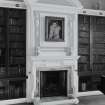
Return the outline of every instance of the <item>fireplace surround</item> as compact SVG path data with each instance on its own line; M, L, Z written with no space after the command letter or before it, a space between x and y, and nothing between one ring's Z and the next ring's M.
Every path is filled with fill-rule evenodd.
M46 59L42 57L41 58L37 57L32 57L32 76L33 80L32 97L35 105L44 105L48 104L49 105L53 104L56 105L64 103L78 103L78 99L76 97L76 87L77 83L76 79L77 77L77 73L75 69L75 65L73 63L73 58L69 59L68 58L62 59L58 57L59 58ZM51 101L48 101L49 100Z
M73 77L72 66L70 67L43 67L37 68L36 73L34 72L35 75L34 75L36 78L36 85L37 93L35 92L36 90L34 90L35 96L38 97L42 98L45 97L63 96L67 97L68 96L72 96L73 94L73 90L74 92L73 87L72 81Z

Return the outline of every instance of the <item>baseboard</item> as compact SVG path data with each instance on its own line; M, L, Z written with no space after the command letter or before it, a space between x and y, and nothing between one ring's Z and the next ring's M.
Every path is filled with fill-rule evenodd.
M0 105L6 105L15 104L27 102L27 98L20 98L18 99L5 100L2 100L0 101Z
M43 99L37 98L36 97L33 101L34 105L62 105L71 104L69 105L74 104L78 104L79 102L78 98L74 98L64 97L48 97L44 98L41 98Z
M74 99L69 99L59 100L48 102L41 102L40 105L60 105L73 104L78 104L79 102L80 101L76 98ZM34 105L36 105L35 102Z
M99 95L104 94L100 91L88 91L86 92L79 92L77 95L77 97L84 96L97 95Z

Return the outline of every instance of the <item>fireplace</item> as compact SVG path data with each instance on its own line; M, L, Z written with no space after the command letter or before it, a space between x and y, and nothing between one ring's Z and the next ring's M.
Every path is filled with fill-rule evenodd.
M34 61L35 61L33 64L33 73L32 74L33 74L33 80L35 81L33 82L33 91L32 91L33 94L32 94L33 100L34 100L34 105L58 105L58 104L60 105L60 104L66 104L66 103L78 103L78 99L75 97L75 92L77 91L75 90L75 84L74 83L75 83L75 79L74 79L75 74L74 74L74 67L71 63L71 66L65 66L63 65L63 67L60 62L60 66L58 66L56 65L57 63L55 64L55 59L54 62L52 62L50 61L50 62L46 62L46 66L45 66L45 62L43 62L44 65L42 65L42 62L37 62L35 61L36 59ZM51 62L51 66L50 66L50 62ZM48 67L47 64L49 64ZM39 66L39 67L38 67Z
M46 97L61 96L67 96L67 70L59 70L57 71L40 71L40 97L43 98L41 97Z

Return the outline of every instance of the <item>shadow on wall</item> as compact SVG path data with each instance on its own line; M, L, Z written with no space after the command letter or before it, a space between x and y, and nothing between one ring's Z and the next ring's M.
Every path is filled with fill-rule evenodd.
M105 10L105 0L80 0L80 1L84 7L84 8L88 9L92 9Z

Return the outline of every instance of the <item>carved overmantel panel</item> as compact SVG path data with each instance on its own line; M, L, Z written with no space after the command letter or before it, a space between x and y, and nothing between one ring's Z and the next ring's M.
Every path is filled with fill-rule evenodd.
M55 55L60 56L72 56L74 47L74 31L76 31L72 29L74 29L74 26L76 18L74 14L62 14L51 12L53 13L49 12L35 11L34 12L34 17L35 33L35 56L57 56ZM61 28L64 28L64 34L63 32L64 37L64 41L47 41L45 40L46 32L45 33L46 29L46 25L45 20L46 16L61 18L64 18L64 26Z

